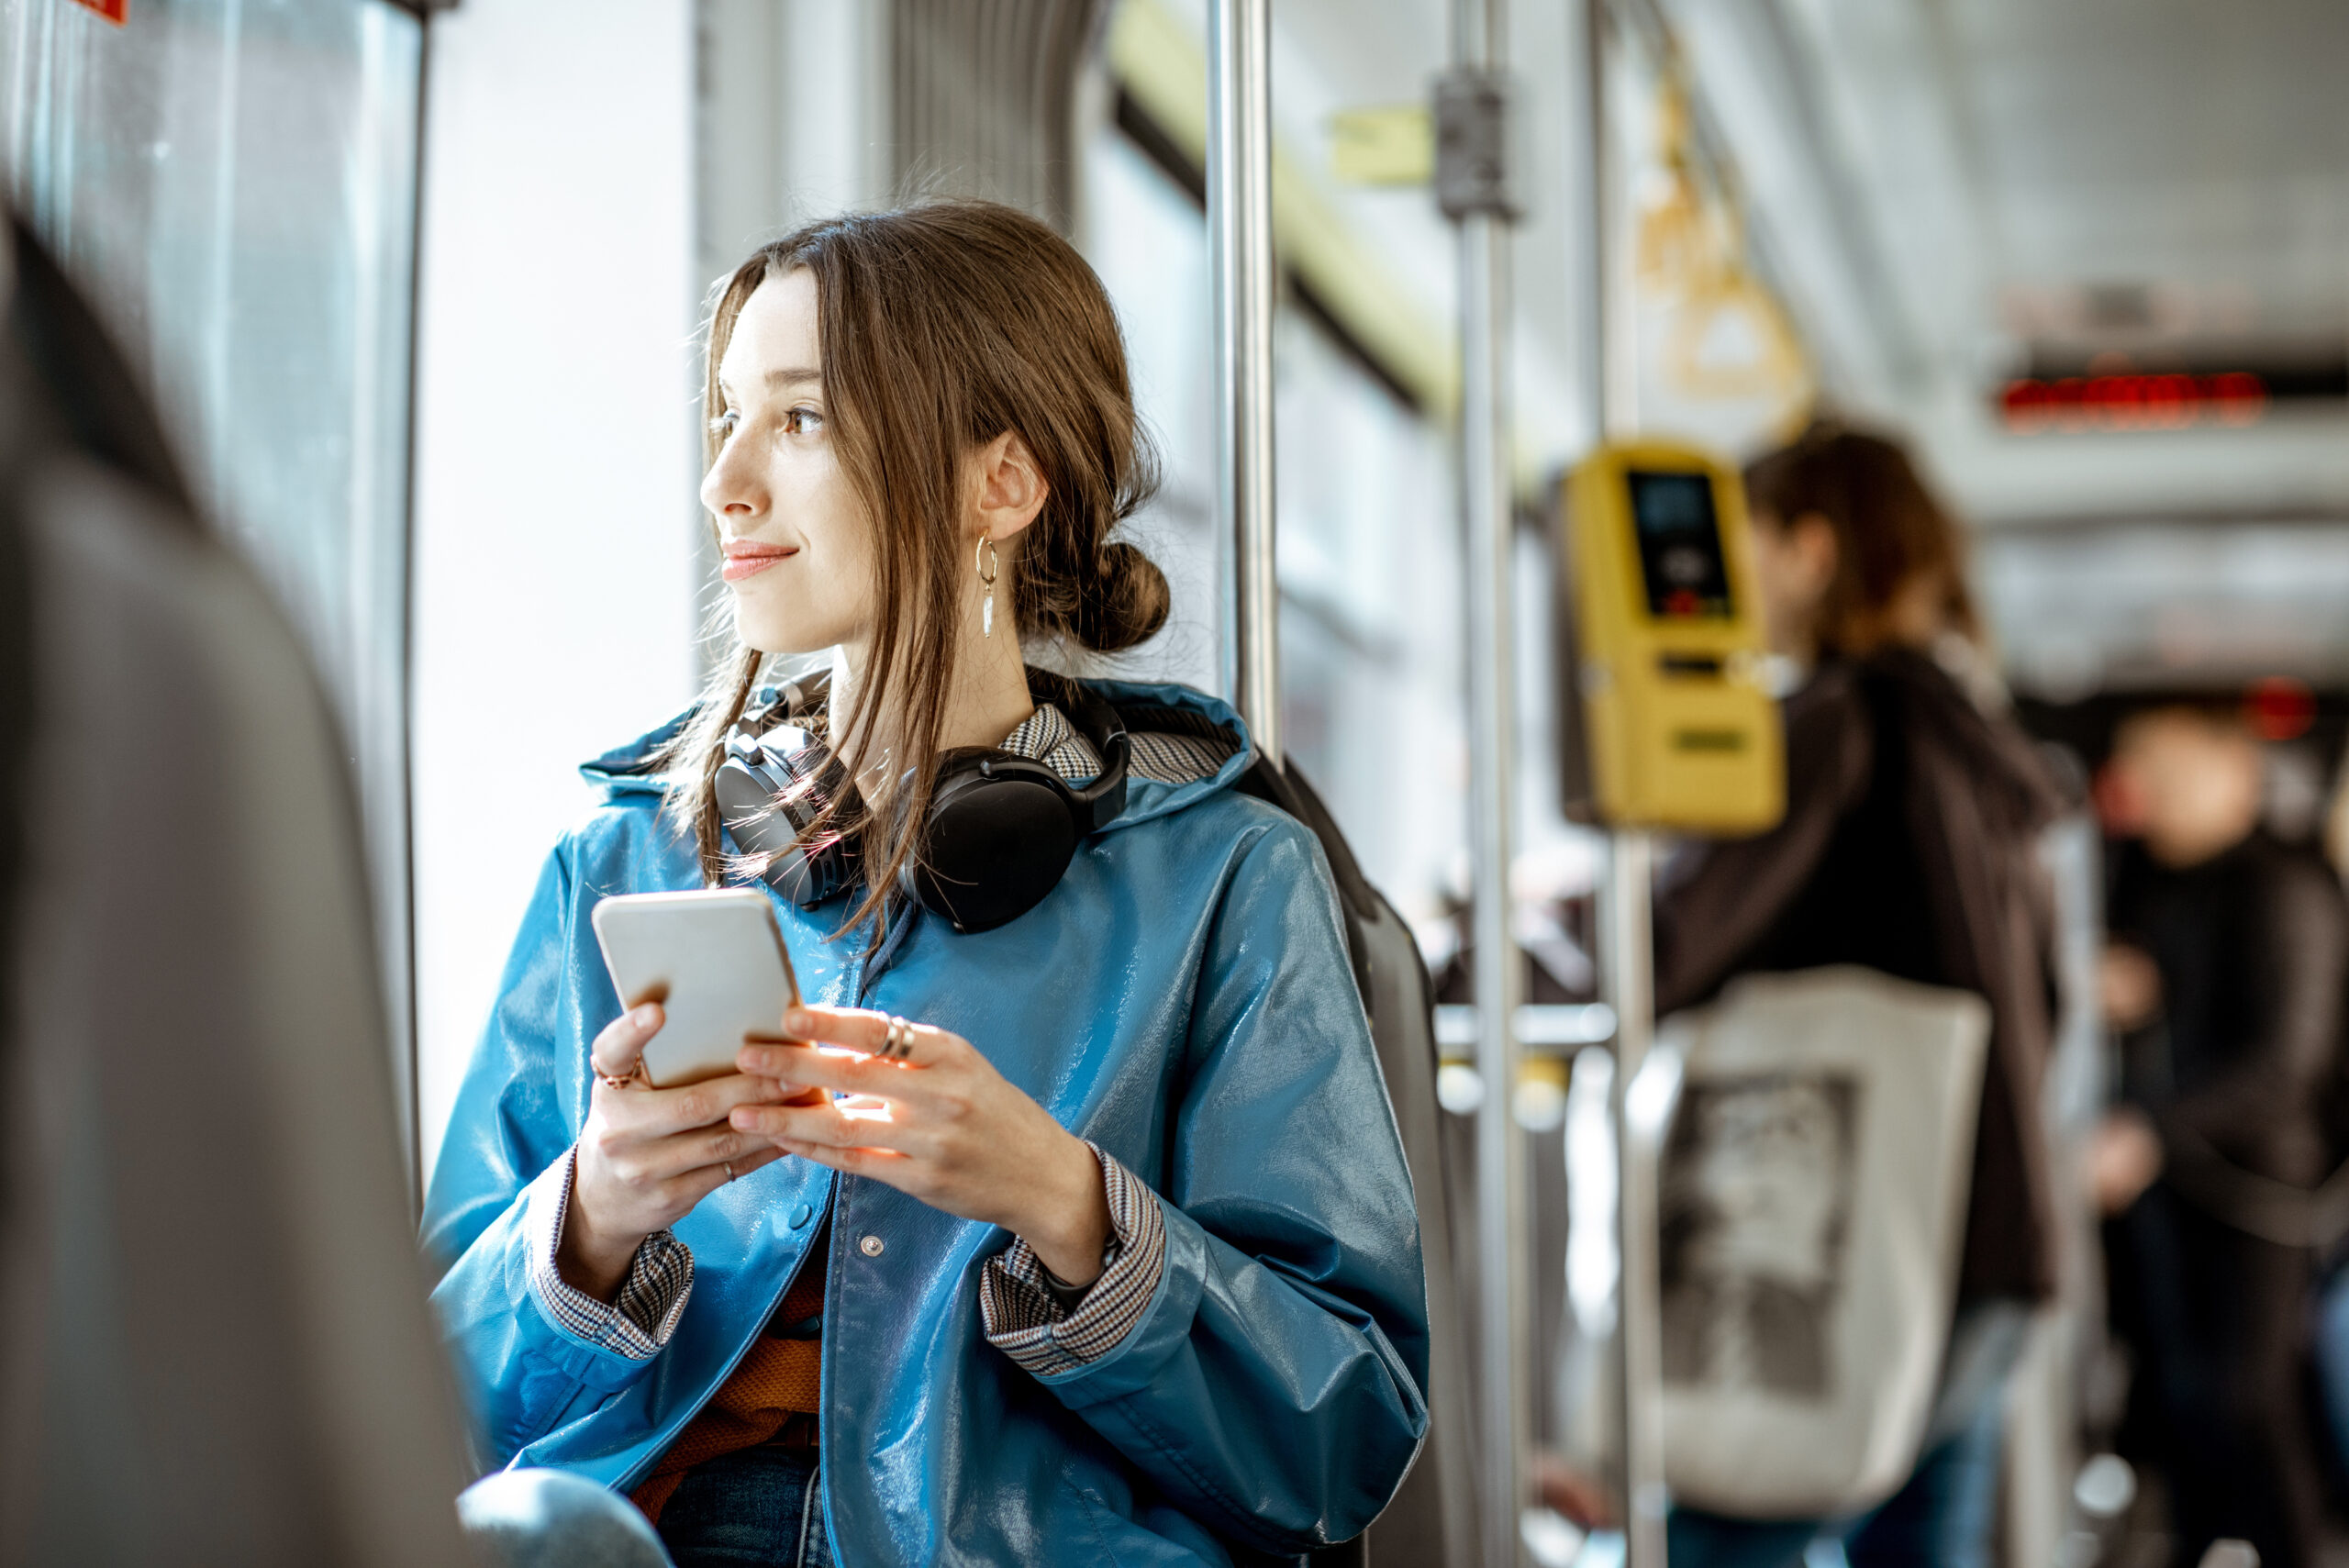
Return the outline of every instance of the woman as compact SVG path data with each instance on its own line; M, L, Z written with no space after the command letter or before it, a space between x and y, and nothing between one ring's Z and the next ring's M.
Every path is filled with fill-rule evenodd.
M2053 1198L2037 1106L2049 1032L2049 931L2034 845L2057 805L2026 739L1996 706L1969 689L1978 641L1957 531L1898 446L1876 437L1824 425L1748 469L1759 591L1770 641L1806 678L1786 703L1789 807L1781 827L1757 838L1711 846L1658 901L1657 1007L1664 1012L1704 1000L1737 973L1859 963L1907 980L1976 992L1989 1000L1994 1022L1979 1109L1955 1322L1940 1392L1914 1475L1893 1498L1858 1521L1743 1521L1681 1510L1672 1518L1670 1551L1675 1565L1797 1563L1818 1529L1842 1533L1854 1568L1898 1563L1959 1568L1986 1562L2000 1453L2000 1395L2034 1305L2054 1291Z
M958 202L818 224L759 251L726 286L709 333L707 509L716 522L740 649L694 711L589 767L608 799L550 859L454 1115L428 1201L427 1240L446 1271L435 1298L471 1375L491 1458L565 1467L635 1495L679 1563L1204 1562L1291 1556L1365 1528L1397 1486L1424 1429L1425 1314L1413 1199L1318 844L1293 820L1233 791L1248 742L1228 706L1185 688L1051 682L1025 667L1023 639L1112 652L1153 633L1167 610L1164 579L1133 547L1107 538L1149 493L1118 324L1097 280L1064 240L1008 207ZM589 933L601 896L744 880L770 868L727 828L715 784L739 732L790 725L818 738L799 759L835 795L801 842L846 834L858 873L840 891L773 900L809 1004L780 1021L785 1035L837 1049L746 1044L732 1076L663 1091L630 1078L661 1009L621 1011ZM910 896L942 753L991 747L1085 781L1130 751L1124 805L1025 915L967 935ZM829 693L760 685L768 657L827 651Z

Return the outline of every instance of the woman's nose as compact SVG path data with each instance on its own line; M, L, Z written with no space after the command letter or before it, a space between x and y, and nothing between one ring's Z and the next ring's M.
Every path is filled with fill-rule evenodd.
M705 476L699 494L703 504L713 517L751 521L763 513L766 504L765 493L750 465L738 458L730 448L722 450Z

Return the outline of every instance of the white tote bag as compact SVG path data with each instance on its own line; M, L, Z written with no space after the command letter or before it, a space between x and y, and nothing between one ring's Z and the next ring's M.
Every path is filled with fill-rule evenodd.
M1685 1062L1658 1175L1666 1477L1675 1501L1744 1518L1829 1518L1872 1506L1892 1494L1912 1470L1933 1398L1952 1315L1990 1012L1976 995L1913 984L1854 966L1741 978L1714 1004L1664 1019L1656 1039Z

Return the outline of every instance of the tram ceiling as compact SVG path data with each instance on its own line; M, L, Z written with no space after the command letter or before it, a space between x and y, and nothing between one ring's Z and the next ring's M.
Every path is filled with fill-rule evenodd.
M1759 219L1783 253L1790 296L1842 403L1905 423L1922 436L1960 499L1985 522L2156 505L2343 507L2349 471L2338 456L2349 406L2349 121L2338 113L2337 67L2349 54L2349 8L2333 0L1664 0L1704 96L1734 142ZM2215 404L2187 411L2208 428L2139 435L2099 415L2033 436L2006 431L1997 395L2009 377L2095 370L2200 374L2247 370L2278 388L2255 429L2227 429ZM2144 461L2155 446L2183 447L2189 455ZM1901 368L1913 352L1925 368L1914 381Z
M1974 573L2008 674L2021 694L2064 704L2100 692L2225 688L2279 675L2332 692L2349 685L2349 517L2168 517L2064 520L1997 531L1979 543Z

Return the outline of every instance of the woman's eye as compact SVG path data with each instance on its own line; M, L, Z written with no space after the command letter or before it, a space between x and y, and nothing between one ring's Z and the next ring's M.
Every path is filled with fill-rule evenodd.
M722 442L732 436L740 422L739 415L729 410L709 421L709 428L713 435Z
M785 418L783 427L785 433L793 435L811 434L821 429L824 422L822 414L815 408L805 406L792 408Z

